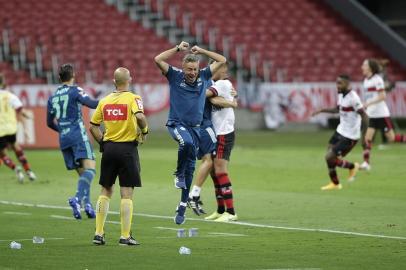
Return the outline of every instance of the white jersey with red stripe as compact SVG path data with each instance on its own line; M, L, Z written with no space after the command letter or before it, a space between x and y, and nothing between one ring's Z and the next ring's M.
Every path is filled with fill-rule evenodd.
M233 108L219 108L213 105L212 117L212 121L215 131L217 135L223 135L228 134L234 131L235 116ZM231 82L228 80L217 80L210 88L217 92L217 95L222 97L229 101L233 100L231 93L233 87Z
M381 76L376 74L369 78L365 78L363 84L364 96L365 102L369 102L377 99L381 91L385 91L384 82ZM380 118L389 117L390 113L386 102L383 100L379 102L368 106L366 110L368 117L373 118Z
M337 104L339 109L340 118L340 122L336 130L340 134L345 137L354 140L358 140L361 135L361 118L358 112L363 106L361 100L356 92L352 90L345 95L341 94L338 95L338 100Z

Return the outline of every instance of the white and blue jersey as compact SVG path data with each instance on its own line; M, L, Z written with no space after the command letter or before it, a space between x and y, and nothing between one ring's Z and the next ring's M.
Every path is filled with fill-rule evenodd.
M83 121L81 109L82 105L86 106L93 109L97 107L98 101L92 99L84 92L82 88L75 86L61 85L48 100L47 109L47 125L52 129L59 133L60 148L63 150L73 146L81 142L89 142L89 141Z
M174 67L170 66L166 75L169 82L170 96L170 107L167 126L170 126L178 124L182 124L191 127L199 127L203 119L203 114L206 94L206 90L211 83L211 78L212 74L209 67L200 70L197 80L192 84L188 84L185 79L183 71Z

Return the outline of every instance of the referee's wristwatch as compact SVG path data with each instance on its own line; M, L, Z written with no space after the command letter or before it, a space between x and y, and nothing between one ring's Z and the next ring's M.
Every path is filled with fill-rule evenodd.
M148 127L147 125L146 127L142 128L141 131L143 135L144 135L148 134L148 130L149 132Z

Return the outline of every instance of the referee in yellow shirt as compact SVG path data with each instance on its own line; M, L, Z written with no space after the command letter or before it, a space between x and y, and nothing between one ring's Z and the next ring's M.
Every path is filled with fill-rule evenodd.
M136 245L140 244L131 236L131 227L133 211L133 204L132 200L134 187L141 187L140 170L139 158L137 149L138 143L144 141L148 132L147 121L143 111L142 100L140 96L134 94L129 91L129 86L131 82L131 77L128 69L120 67L114 71L114 83L116 87L116 91L101 99L92 117L90 131L95 140L100 143L103 150L101 162L101 173L99 183L102 187L101 194L98 199L96 207L96 230L93 243L97 245L105 245L104 226L109 207L109 202L113 192L113 186L118 175L119 180L121 199L120 211L121 219L121 236L119 240L119 245ZM106 132L103 134L100 129L100 125L103 121Z

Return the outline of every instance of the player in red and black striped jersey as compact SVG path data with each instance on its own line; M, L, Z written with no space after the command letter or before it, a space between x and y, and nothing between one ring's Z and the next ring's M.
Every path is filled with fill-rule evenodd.
M342 186L339 181L336 170L336 166L343 168L349 169L349 176L348 181L353 181L359 168L359 164L350 162L342 159L345 155L349 153L356 144L361 135L361 118L364 129L369 121L366 113L364 110L360 99L356 92L351 90L349 86L350 80L349 75L339 75L336 81L338 93L338 98L337 107L333 108L328 108L319 110L313 113L313 116L319 113L340 113L340 123L330 140L328 150L325 158L327 163L331 182L320 189L327 190L342 189Z

